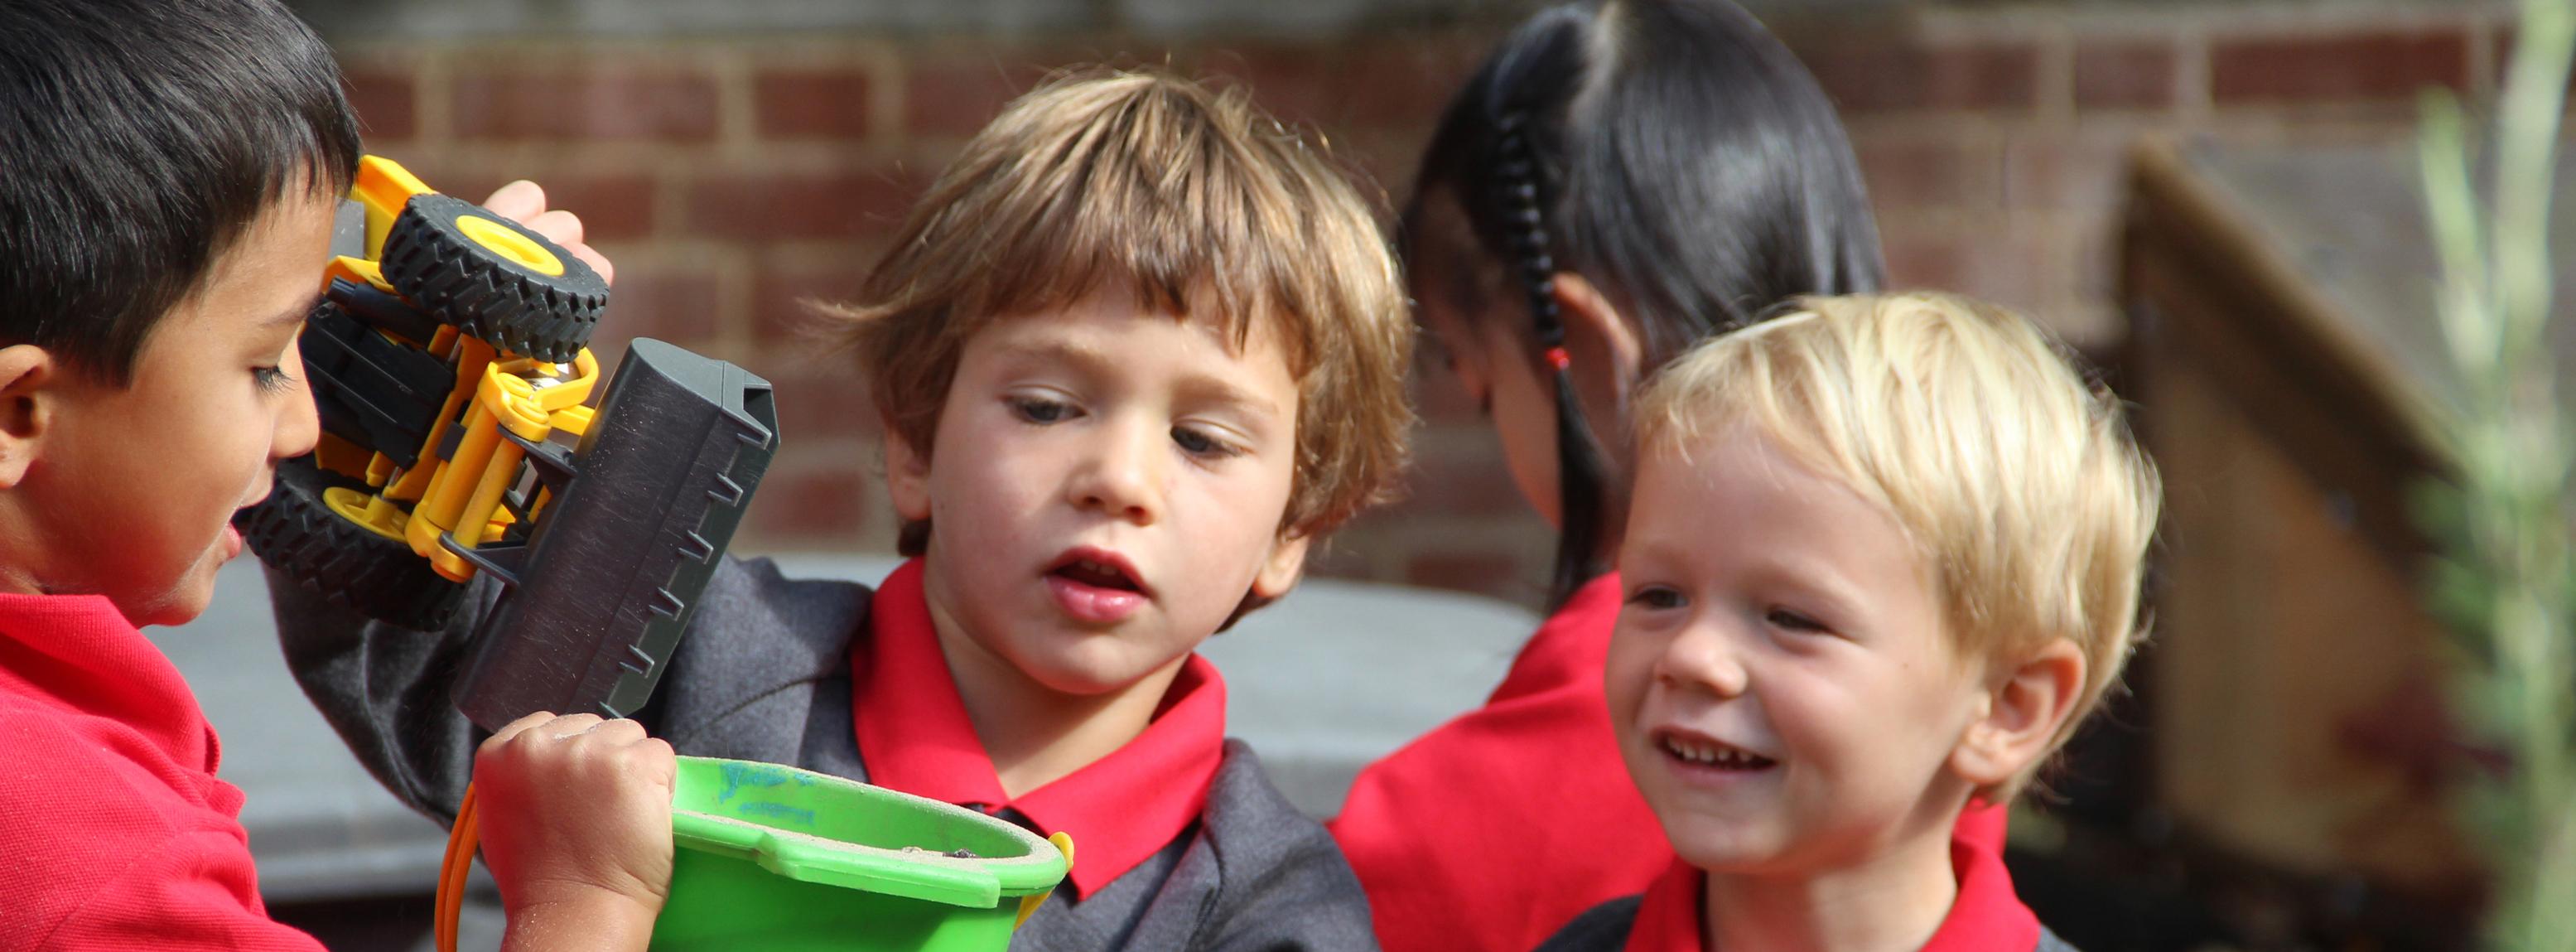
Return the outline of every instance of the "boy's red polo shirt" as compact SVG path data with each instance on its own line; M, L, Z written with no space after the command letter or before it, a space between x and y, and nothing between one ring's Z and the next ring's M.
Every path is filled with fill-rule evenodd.
M1331 829L1370 898L1377 935L1387 952L1522 952L1534 948L1579 914L1613 898L1636 895L1676 860L1658 821L1630 780L1613 733L1602 679L1621 601L1619 578L1609 574L1583 585L1530 639L1485 705L1455 719L1361 771ZM1971 807L1959 821L1954 837L2000 850L2006 813L2000 808Z
M1951 846L1953 866L1959 890L1948 915L1920 952L2017 952L2037 947L2042 929L2034 914L2019 900L2000 855L1988 845L1954 836ZM1644 893L1631 931L1624 952L1703 952L1701 915L1705 873L1677 860Z
M969 718L937 640L923 590L921 560L904 563L877 589L871 609L870 635L852 655L857 746L872 784L995 813L1014 811L1044 833L1067 832L1075 842L1075 863L1068 878L1077 898L1088 897L1181 837L1200 816L1223 753L1225 689L1215 666L1195 654L1188 658L1144 732L1111 754L1016 799L1007 796Z
M321 950L311 937L267 918L239 814L242 792L215 777L219 751L215 735L177 669L103 597L0 594L0 858L0 950Z

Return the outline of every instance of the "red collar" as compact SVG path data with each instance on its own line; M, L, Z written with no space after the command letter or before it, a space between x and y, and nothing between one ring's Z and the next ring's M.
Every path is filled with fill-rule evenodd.
M2018 899L2000 854L1987 844L1954 837L1950 850L1959 885L1952 908L1921 952L1993 952L1997 950L2028 950L2037 947L2041 926L2033 913ZM1704 873L1678 860L1644 893L1626 948L1627 952L1703 952L1701 914Z
M1090 896L1168 845L1198 820L1224 749L1225 688L1215 667L1195 653L1186 661L1145 731L1117 750L1071 774L1014 799L1007 797L967 714L937 640L922 587L922 563L916 558L899 567L878 589L870 607L870 637L852 654L856 737L871 782L885 787L989 811L1015 809L1044 832L1067 831L1076 842L1076 862L1068 879L1079 897Z
M1610 572L1583 584L1555 611L1548 616L1524 646L1503 681L1488 699L1488 704L1557 688L1569 683L1581 684L1597 694L1608 643L1614 631L1621 602L1619 576Z
M103 596L0 594L0 695L12 695L66 712L109 719L130 728L177 764L215 772L219 758L218 742L178 668Z

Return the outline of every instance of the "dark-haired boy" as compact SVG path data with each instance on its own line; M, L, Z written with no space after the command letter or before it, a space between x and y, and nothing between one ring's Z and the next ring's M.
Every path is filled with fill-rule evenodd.
M909 561L874 591L851 583L785 580L769 563L726 561L715 575L644 719L684 753L789 763L977 808L1076 842L1071 874L1014 941L1025 950L1374 949L1365 897L1331 839L1273 789L1250 750L1224 738L1224 681L1194 650L1237 616L1285 593L1297 581L1308 544L1381 495L1397 471L1411 414L1402 390L1411 332L1389 252L1360 193L1315 149L1233 96L1151 73L1070 77L1018 99L973 139L918 204L841 319L889 435L885 465ZM473 621L465 617L441 636L328 619L313 592L274 585L291 666L379 777L423 810L455 809L472 732L437 699Z
M361 146L328 49L273 0L13 0L0 6L0 858L0 950L319 949L311 938L266 917L239 815L241 791L215 777L218 743L184 680L136 626L187 622L207 606L217 568L241 549L229 517L269 492L271 461L310 451L318 429L295 344L326 258L338 194L354 174ZM513 791L515 823L487 834L500 840L495 870L523 899L507 940L513 949L641 947L670 859L667 820L658 841L638 827L548 824L610 797L641 816L669 798L671 754L629 722L564 721L493 747L487 768ZM582 800L548 793L580 784ZM644 887L610 888L625 873Z

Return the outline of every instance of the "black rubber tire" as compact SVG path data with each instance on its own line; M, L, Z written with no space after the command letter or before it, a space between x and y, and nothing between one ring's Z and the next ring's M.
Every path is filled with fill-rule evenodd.
M527 228L463 200L434 192L413 195L388 232L379 261L381 272L398 294L465 333L507 351L558 363L572 360L590 337L608 300L609 288L595 270L558 245ZM478 244L458 228L458 220L469 216L494 222L537 243L563 264L563 274L551 276Z
M323 491L335 486L366 490L365 482L318 468L310 456L279 462L271 494L259 504L236 513L232 523L243 535L245 547L262 561L323 595L327 601L345 605L373 619L415 630L442 630L461 603L466 587L440 575L405 543L380 535L337 514L324 503Z

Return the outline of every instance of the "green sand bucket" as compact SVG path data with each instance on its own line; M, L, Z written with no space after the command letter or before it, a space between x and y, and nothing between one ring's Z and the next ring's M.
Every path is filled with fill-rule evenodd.
M651 947L656 950L935 950L939 952L999 952L1007 947L1025 899L1044 896L1067 874L1067 857L1048 841L1009 823L957 806L813 772L771 764L680 756L673 819L676 852L669 898L657 922Z

